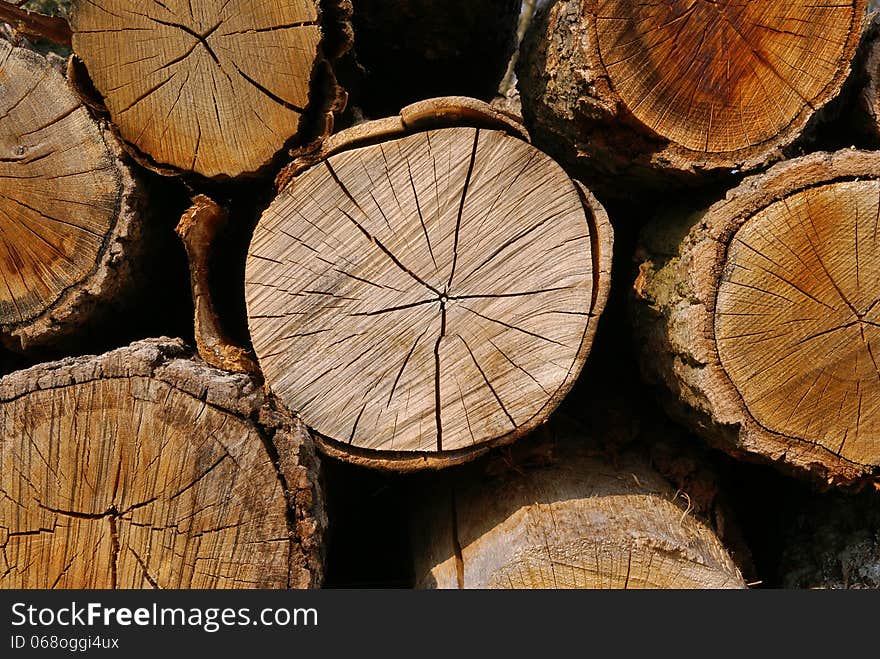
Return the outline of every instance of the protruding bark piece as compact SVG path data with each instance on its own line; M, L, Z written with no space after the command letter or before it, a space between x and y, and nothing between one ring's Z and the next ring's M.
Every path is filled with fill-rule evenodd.
M419 130L465 125L503 131L529 142L529 135L520 118L484 102L468 97L454 96L422 100L405 107L396 116L360 123L329 137L313 150L306 150L285 167L276 178L276 187L280 191L295 177L310 167L340 152L406 135Z
M32 39L46 39L65 46L71 46L72 35L68 22L63 17L48 16L22 8L11 3L0 0L0 22L4 22L12 26L16 33Z
M337 101L337 92L322 52L322 24L317 0L285 0L276 2L203 0L166 4L149 0L73 0L71 11L74 52L82 59L122 138L138 152L157 164L210 177L231 177L253 173L268 165L290 140L308 128L307 114L322 115Z
M140 249L141 224L139 194L129 171L120 158L121 152L114 138L93 119L68 87L65 78L40 55L0 40L0 341L17 350L54 343L95 319L96 313L121 297Z
M365 74L362 87L353 99L370 116L383 116L398 112L400 108L419 99L451 95L464 95L488 101L494 96L516 44L516 32L521 5L521 0L358 0L354 5L353 21L356 57Z
M402 470L443 466L471 458L494 445L512 441L544 421L573 384L587 356L609 286L612 233L606 214L592 195L569 178L557 164L523 140L500 130L464 126L429 130L423 121L417 130L388 140L388 122L377 123L378 143L338 151L293 178L263 216L255 232L247 263L246 292L251 337L267 383L321 435L320 446L332 455L361 464ZM368 123L355 129L361 145L371 130Z
M837 96L850 71L865 16L866 0L828 4L790 0L694 2L681 0L659 3L641 3L630 0L560 0L539 13L526 37L518 69L524 116L537 145L588 174L610 176L622 175L655 182L690 179L707 170L755 169L782 157L783 149L797 140L820 109Z
M691 514L684 497L679 496L640 459L630 454L614 466L588 454L581 445L566 448L549 446L546 463L518 469L503 468L500 475L468 478L464 475L443 487L434 487L425 508L414 515L414 560L417 588L583 588L594 589L677 588L744 588L741 574L712 530Z
M850 482L880 466L880 243L877 219L880 215L880 154L848 150L832 154L819 153L777 165L764 175L749 178L714 206L687 218L686 224L659 223L644 235L645 252L637 285L636 315L645 374L668 387L672 410L717 446L737 454L747 452L806 471L832 482Z
M216 311L211 291L211 281L213 245L217 234L228 220L228 213L215 202L205 195L198 195L192 199L193 204L182 216L176 231L184 244L189 261L192 293L195 310L195 337L199 355L209 364L217 368L234 372L257 373L259 369L250 351L234 344L225 332Z
M322 541L326 521L317 478L318 465L310 438L301 424L245 376L224 373L189 360L181 342L164 339L139 342L99 357L86 357L38 366L0 379L0 523L0 588L300 588L320 586Z

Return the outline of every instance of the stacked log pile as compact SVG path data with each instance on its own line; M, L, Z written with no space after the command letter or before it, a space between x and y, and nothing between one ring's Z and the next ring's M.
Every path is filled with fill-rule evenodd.
M1 2L0 17L0 588L311 588L368 581L348 544L358 530L388 529L377 540L410 568L378 566L416 588L746 588L749 585L876 586L873 516L833 512L871 509L880 472L880 29L865 0L636 3L629 0L439 3L425 0L71 0L69 13L47 16ZM797 501L803 518L773 532L736 485L756 468L781 492L794 487L812 491ZM163 287L191 294L191 305L164 304L156 289L145 310L143 292ZM155 319L143 331L123 335L113 328L137 310ZM71 55L40 55L32 41L53 42ZM396 502L364 510L377 491ZM822 547L805 547L804 536L822 537Z

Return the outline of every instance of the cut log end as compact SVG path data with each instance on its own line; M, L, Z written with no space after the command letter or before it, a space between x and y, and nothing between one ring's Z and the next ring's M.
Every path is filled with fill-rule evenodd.
M659 350L652 338L642 358L646 370L668 384L687 406L708 412L716 426L739 427L738 437L716 432L723 446L733 450L745 450L793 465L834 481L849 481L880 466L880 427L875 413L880 401L880 247L877 219L880 215L880 184L877 154L847 150L833 154L816 154L776 166L763 176L750 179L709 210L698 215L677 256L664 264L645 264L639 285L643 296L654 308L660 328L643 325L649 339L658 330L665 346Z
M120 158L120 150L114 139L93 119L70 90L63 76L40 55L0 40L0 196L0 330L4 342L16 348L43 345L71 332L90 319L94 300L110 301L124 286L140 232L140 205L134 180Z
M796 192L756 213L734 236L721 280L715 314L715 333L721 362L757 423L778 433L818 444L843 458L862 464L880 464L880 419L874 412L880 404L880 296L880 244L877 240L877 218L880 214L880 180L830 183Z
M323 72L322 27L318 3L312 0L268 4L251 1L237 5L211 0L194 0L190 5L116 0L84 1L74 0L71 11L74 51L81 58L123 139L147 160L185 172L192 172L211 178L234 177L257 172L269 164L290 140L301 134L309 113L319 115L335 101L337 94L315 83L315 74Z
M273 588L310 587L320 584L322 532L326 523L317 482L317 465L310 440L296 420L263 395L246 376L225 374L187 360L181 343L167 340L144 341L99 357L72 359L17 372L0 380L0 489L5 494L0 504L0 588Z
M611 233L606 214L592 196L582 190L551 160L523 141L496 130L463 127L425 131L332 155L294 179L264 215L256 231L247 264L246 289L251 336L268 384L316 430L334 454L368 465L403 469L434 466L516 438L543 422L572 385L586 358L609 284Z
M817 111L838 95L848 75L862 29L866 8L865 0L823 6L808 1L639 3L631 0L600 2L565 0L544 11L528 37L519 72L525 116L540 146L544 141L594 171L630 173L644 179L661 171L680 178L713 169L754 169L782 156L782 149L798 139Z
M515 473L506 468L504 476L458 482L435 488L413 523L416 585L421 588L545 589L550 588L623 589L744 588L743 577L712 530L675 502L676 494L640 460L628 455L615 468L580 450L553 456L548 464Z
M691 151L722 154L751 149L777 136L806 113L825 102L829 88L839 87L846 75L865 14L865 2L824 5L806 1L772 0L768 2L677 2L649 5L626 0L603 3L602 9L588 15L597 36L598 53L610 83L628 110L658 135Z

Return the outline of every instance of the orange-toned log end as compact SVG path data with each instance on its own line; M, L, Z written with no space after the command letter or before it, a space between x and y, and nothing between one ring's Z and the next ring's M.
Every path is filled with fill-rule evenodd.
M287 0L280 2L197 0L181 4L136 0L72 0L70 16L74 52L80 57L123 140L145 161L156 164L160 172L171 170L221 179L257 174L265 170L286 147L311 140L313 129L324 134L333 126L329 114L345 95L340 95L324 54L325 43L337 55L350 42L338 31L348 18L343 2L335 2L331 25L324 25L317 0Z
M155 338L104 354L44 364L0 378L0 588L128 589L307 588L319 586L323 577L323 540L326 523L315 447L301 423L247 375L222 372L190 358L181 341Z
M775 166L767 174L749 179L708 211L699 213L676 258L660 257L643 265L638 316L645 341L643 360L646 372L668 385L694 426L723 447L772 459L832 482L849 482L872 475L880 465L880 211L880 156L872 152L844 151L833 154L815 154Z
M183 215L176 228L176 232L183 242L189 260L192 295L195 308L194 328L198 354L210 365L228 371L258 374L259 369L250 350L234 344L224 331L213 301L210 282L213 263L214 242L218 233L228 221L228 212L204 194L193 197L193 204Z
M704 169L753 169L782 156L781 150L799 138L815 112L837 96L848 75L857 48L866 9L865 0L822 5L804 0L764 0L759 2L684 0L645 4L631 0L567 0L545 11L533 27L520 68L524 113L538 145L555 134L572 138L575 149L585 149L592 157L607 156L612 149L623 149L605 169L660 169L692 174ZM569 59L563 57L566 48L576 50ZM574 120L570 129L556 124ZM627 157L636 161L630 168L625 162Z
M87 323L94 328L102 314L129 295L133 271L144 248L141 229L141 203L137 185L123 161L118 143L89 113L68 86L64 77L43 56L0 40L0 341L15 349L28 349L50 345L57 348Z

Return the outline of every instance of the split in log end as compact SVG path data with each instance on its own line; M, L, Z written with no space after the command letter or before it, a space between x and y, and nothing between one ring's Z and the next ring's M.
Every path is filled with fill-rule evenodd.
M103 124L93 119L69 88L63 75L38 53L0 41L0 68L4 77L0 126L0 319L0 339L14 350L59 347L85 325L94 324L110 309L126 303L149 244L142 227L146 209L139 184L127 166L121 148Z
M68 359L19 371L0 379L0 490L5 494L0 501L0 588L313 588L321 585L326 520L314 447L302 424L247 375L222 372L192 359L181 341L154 338L99 356Z
M491 447L511 442L543 423L570 389L585 362L609 288L612 233L606 213L591 194L577 185L555 162L523 140L512 120L480 103L452 98L422 103L397 118L361 125L326 144L327 150L309 163L296 163L291 177L256 228L247 263L246 292L250 333L267 384L315 430L325 451L364 465L399 470L439 467L467 460Z

